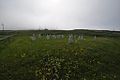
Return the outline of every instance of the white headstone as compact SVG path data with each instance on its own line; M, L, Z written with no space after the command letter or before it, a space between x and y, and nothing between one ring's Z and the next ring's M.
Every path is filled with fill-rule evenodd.
M52 35L52 37L56 39L56 35Z
M46 38L48 41L50 39L50 35L47 35Z
M64 38L64 35L61 35L61 38Z
M98 37L94 36L94 40L96 40L96 38Z
M35 40L36 40L35 34L33 34L30 38L34 41Z
M43 35L39 34L38 37L41 38L42 36Z
M61 35L57 35L57 38L60 39L61 37Z
M78 36L78 40L82 39L81 38L81 36Z
M83 34L80 39L83 40L84 38Z
M68 36L68 43L73 43L74 42L74 38L72 34Z

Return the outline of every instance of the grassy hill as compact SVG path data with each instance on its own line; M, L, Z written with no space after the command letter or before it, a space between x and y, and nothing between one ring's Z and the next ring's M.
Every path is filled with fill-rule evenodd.
M120 32L111 31L107 31L87 30L72 30L68 31L58 30L41 30L35 31L37 30L32 30L30 31L16 31L8 32L10 34L6 34L7 32L0 32L0 36L1 34L3 38L4 36L5 35L11 35L15 34L15 36L9 38L4 40L0 41L0 80L55 80L106 80L119 80L120 78ZM47 34L53 35L52 34L56 35L61 34L65 35L65 37L63 38L56 39L52 38L48 40L46 37ZM74 38L75 42L70 44L68 42L68 36L69 34L73 34L77 37ZM84 40L76 40L79 35L84 35ZM35 34L36 38L35 40L31 40L30 36L32 36L32 34ZM39 34L43 35L42 39L38 37ZM97 36L96 40L93 36Z

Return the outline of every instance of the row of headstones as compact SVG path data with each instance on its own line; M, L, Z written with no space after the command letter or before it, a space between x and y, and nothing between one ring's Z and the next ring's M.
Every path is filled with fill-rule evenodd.
M40 34L39 33L38 38L43 38L43 37L48 40L51 39L62 39L66 37L68 38L68 43L73 43L78 41L79 40L85 40L84 36L82 35L77 36L72 34L67 35L69 36L62 35L64 34L60 35L53 35L49 34L45 35ZM29 37L33 40L36 40L37 38L37 36L35 34L31 34L33 35ZM97 37L95 35L93 39L96 40Z
M80 40L86 40L83 35L75 36L77 35L70 34L72 35L68 35L68 43L72 43L76 42ZM95 36L92 38L95 40L98 38Z
M61 39L65 37L64 35L52 35L48 34L46 35L38 34L38 37L37 35L33 34L31 34L33 35L29 37L33 40L36 40L38 38L36 37L40 38L44 38L48 40L51 39Z

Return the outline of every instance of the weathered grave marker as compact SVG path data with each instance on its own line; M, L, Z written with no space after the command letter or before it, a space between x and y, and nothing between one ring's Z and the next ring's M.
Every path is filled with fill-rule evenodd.
M38 38L41 38L43 36L40 34L39 33Z
M61 38L64 38L64 35L61 35Z
M81 38L81 36L78 36L78 40L82 39Z
M68 36L68 43L73 43L74 42L74 38L72 34Z
M57 38L56 35L52 35L52 36L55 40Z
M82 34L80 39L83 40L84 40L84 36Z
M96 40L96 38L98 37L94 36L94 40Z
M50 35L47 35L46 38L48 41L50 39Z
M36 40L35 34L33 34L30 38L34 41L35 40Z

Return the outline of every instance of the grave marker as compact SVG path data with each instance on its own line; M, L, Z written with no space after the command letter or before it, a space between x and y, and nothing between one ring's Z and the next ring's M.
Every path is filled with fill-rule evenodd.
M72 34L68 36L68 43L73 43L74 41L74 36Z
M35 40L36 40L35 34L33 34L30 38L34 41Z
M94 40L96 40L96 38L98 37L94 36Z

